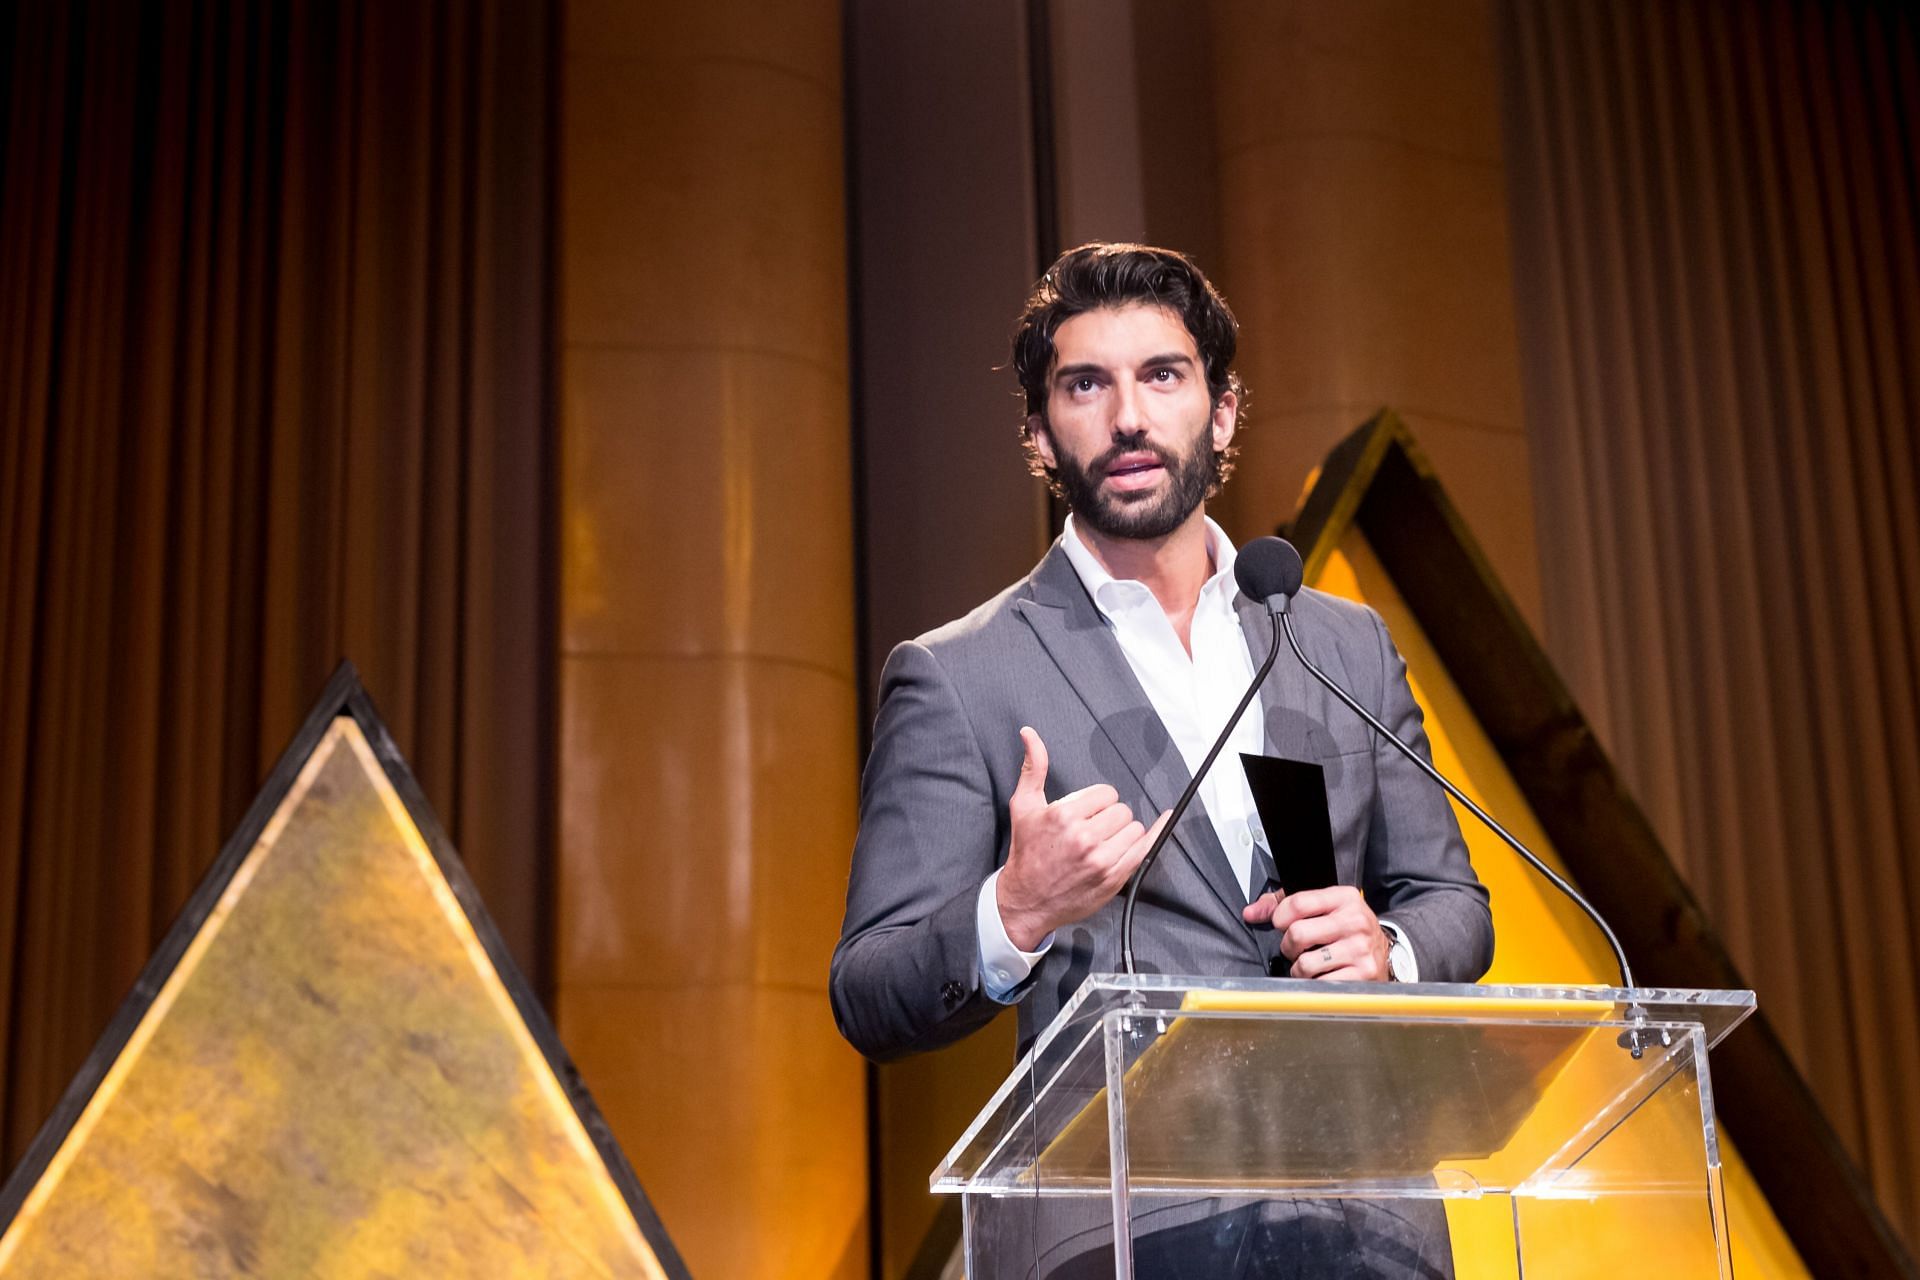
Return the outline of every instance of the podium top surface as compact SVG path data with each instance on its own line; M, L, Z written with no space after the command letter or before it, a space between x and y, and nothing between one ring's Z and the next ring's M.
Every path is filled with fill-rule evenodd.
M1603 987L1329 983L1286 979L1204 979L1175 976L1092 974L1040 1035L933 1175L934 1190L1077 1180L1106 1161L1106 1091L1124 1076L1128 1122L1142 1140L1163 1133L1170 1168L1199 1159L1238 1165L1239 1184L1337 1175L1343 1179L1427 1175L1437 1161L1452 1161L1488 1184L1534 1172L1564 1132L1653 1094L1691 1057L1702 1056L1755 1008L1752 992ZM1200 1143L1219 1121L1214 1113L1261 1120L1269 1137L1237 1158L1220 1132Z
M1149 1011L1209 1010L1333 1017L1515 1021L1574 1019L1626 1022L1636 1007L1654 1024L1699 1024L1711 1049L1757 1006L1751 990L1704 990L1594 986L1506 985L1423 983L1334 983L1311 980L1259 978L1204 978L1173 975L1091 974L1037 1038L1024 1063L1043 1058L1050 1043L1075 1026L1119 1008Z

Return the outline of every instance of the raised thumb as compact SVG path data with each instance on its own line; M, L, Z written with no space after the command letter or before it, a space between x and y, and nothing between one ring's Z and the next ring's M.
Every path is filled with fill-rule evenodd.
M1048 756L1046 748L1038 733L1030 727L1022 727L1020 733L1025 749L1025 755L1013 796L1014 805L1021 807L1042 806L1046 803L1044 789L1048 771Z

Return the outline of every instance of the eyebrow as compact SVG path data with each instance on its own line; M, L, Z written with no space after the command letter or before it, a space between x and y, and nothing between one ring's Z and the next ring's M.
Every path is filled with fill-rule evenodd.
M1054 376L1055 381L1070 380L1083 376L1109 373L1108 367L1095 362L1081 362L1057 367ZM1192 368L1195 362L1192 357L1178 351L1155 354L1138 362L1141 369L1151 369L1183 365Z

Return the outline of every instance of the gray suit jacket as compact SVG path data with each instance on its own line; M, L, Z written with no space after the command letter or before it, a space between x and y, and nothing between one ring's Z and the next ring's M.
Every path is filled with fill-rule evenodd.
M982 989L975 912L980 886L1008 854L1010 796L1024 758L1018 728L1034 726L1049 749L1048 799L1100 782L1110 783L1144 823L1172 805L1191 775L1059 543L1029 576L960 620L896 647L884 669L841 938L831 961L831 998L839 1029L858 1050L879 1061L942 1046L985 1024L1001 1007ZM1283 653L1262 687L1267 752L1325 766L1339 879L1362 888L1371 907L1406 932L1425 981L1473 981L1486 971L1492 956L1491 915L1444 794ZM1246 900L1200 800L1195 799L1142 887L1135 922L1135 957L1144 971L1197 976L1266 976L1278 937L1240 919ZM1426 754L1422 717L1405 681L1405 667L1372 609L1306 589L1294 601L1295 627L1309 656L1382 720ZM1016 998L1022 1053L1089 973L1121 969L1118 899L1086 920L1063 928ZM1272 628L1262 607L1241 597L1237 604L1255 666L1266 656Z

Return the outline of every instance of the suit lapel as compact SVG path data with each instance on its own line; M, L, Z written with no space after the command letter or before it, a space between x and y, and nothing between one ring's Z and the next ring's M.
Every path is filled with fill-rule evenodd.
M1268 754L1298 761L1318 762L1328 770L1329 806L1333 808L1340 760L1318 708L1325 705L1325 696L1288 647L1283 634L1277 639L1283 650L1262 686L1264 749ZM1275 630L1263 605L1242 596L1235 603L1255 668L1265 658ZM1335 864L1341 883L1358 884L1360 872L1358 846L1341 841L1339 818L1335 815ZM1312 645L1311 633L1302 637L1303 648ZM1328 655L1317 654L1324 665ZM1347 715L1343 707L1337 714Z
M1273 644L1277 642L1283 650L1262 685L1261 706L1265 753L1296 760L1314 760L1316 756L1313 746L1295 719L1282 710L1308 706L1308 676L1289 649L1284 634L1277 634L1265 606L1242 595L1236 597L1236 609L1255 671L1265 660Z
M1065 678L1089 710L1117 759L1130 771L1156 813L1170 809L1192 777L1116 641L1058 542L1032 575L1032 594L1015 604ZM1258 942L1239 914L1247 901L1198 796L1174 831L1171 841L1207 883L1256 950Z

